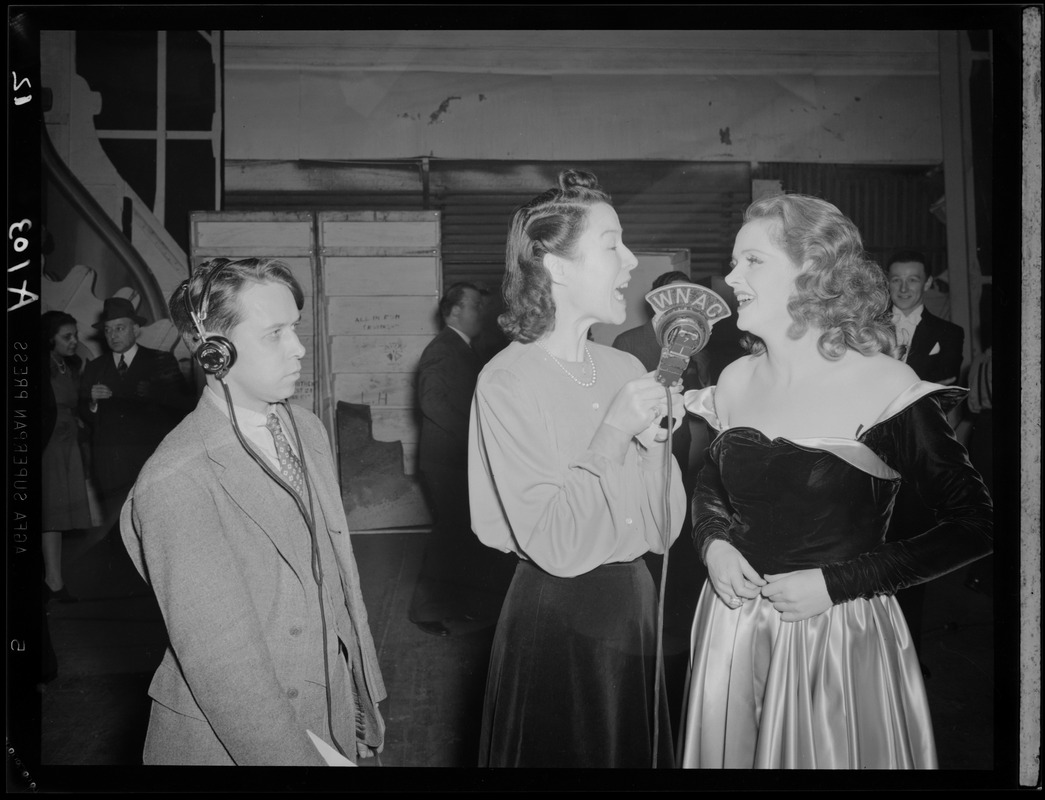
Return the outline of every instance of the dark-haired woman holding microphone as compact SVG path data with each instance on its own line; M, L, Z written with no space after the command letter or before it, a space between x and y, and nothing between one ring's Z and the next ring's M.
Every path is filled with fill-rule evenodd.
M474 397L469 444L470 494L473 530L486 545L518 555L520 560L501 612L491 654L480 747L480 766L549 767L650 767L657 741L657 767L673 765L670 727L664 693L654 698L656 598L653 581L641 556L648 551L663 553L677 535L686 510L679 468L665 450L666 433L658 425L667 412L668 393L632 355L587 340L594 323L620 324L627 317L623 291L638 260L624 244L622 228L608 197L590 173L566 171L558 184L516 211L509 232L501 325L513 342L482 370ZM675 420L682 413L678 386L669 392ZM665 530L665 494L670 508L671 530ZM655 704L661 705L655 736Z

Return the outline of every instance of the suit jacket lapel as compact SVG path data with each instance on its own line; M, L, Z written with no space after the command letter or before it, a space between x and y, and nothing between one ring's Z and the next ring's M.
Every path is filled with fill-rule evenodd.
M330 470L321 468L320 464L327 459L326 453L319 443L307 441L303 435L303 448L306 452L306 464L310 482L320 504L325 509L339 506L332 506L332 503L342 503L338 486L331 486L326 477ZM344 529L339 533L348 533ZM332 523L335 520L327 520Z
M479 359L478 355L472 347L464 341L460 334L453 330L449 326L445 326L440 335L447 337L446 344L451 350L460 354L462 362L477 373L479 366Z
M125 375L125 380L132 385L137 382L146 378L149 370L149 363L150 359L146 348L139 345L139 348L134 359L130 364Z
M313 416L310 421L301 425L302 448L317 504L317 536L327 536L333 549L348 609L363 656L363 666L367 687L374 699L385 698L385 689L369 625L343 503L340 486L330 463L331 455L325 430Z
M352 551L351 539L339 485L333 469L324 465L330 462L325 438L313 437L306 427L301 430L302 448L306 453L306 466L317 504L317 536L327 536L338 562L339 571L352 618L358 629L361 618L365 623L365 615L359 585L358 574Z
M923 308L921 319L915 329L910 346L910 353L907 360L909 364L912 356L917 360L927 356L935 341L935 333L934 318L927 309Z
M113 354L107 350L99 357L100 361L96 380L94 382L104 384L112 388L112 385L120 379L113 360Z
M299 513L291 498L282 496L286 491L274 482L244 449L231 427L231 420L218 410L210 399L202 397L194 413L209 458L221 468L218 479L230 497L263 531L304 585L304 571L310 569L310 543L294 533ZM288 510L293 510L294 518L288 516Z

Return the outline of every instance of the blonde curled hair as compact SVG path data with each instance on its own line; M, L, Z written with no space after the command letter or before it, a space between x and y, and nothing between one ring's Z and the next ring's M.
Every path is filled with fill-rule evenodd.
M788 302L788 310L793 321L787 335L794 339L800 338L811 327L819 330L818 349L825 358L837 360L849 349L868 355L881 352L894 357L897 351L895 332L890 316L890 297L885 273L864 251L861 235L853 222L832 204L819 198L798 194L767 196L754 202L745 210L744 223L764 218L774 222L770 235L801 271L795 281L795 290ZM765 351L764 342L748 334L743 344L753 353Z

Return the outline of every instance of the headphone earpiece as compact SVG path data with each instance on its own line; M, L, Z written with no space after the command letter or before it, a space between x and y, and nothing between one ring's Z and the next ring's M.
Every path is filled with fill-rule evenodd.
M194 357L206 374L213 375L219 380L223 380L235 362L236 358L236 349L230 340L221 336L206 337L194 353Z
M205 279L204 284L200 292L201 304L199 312L193 307L190 296L191 279L185 282L184 300L189 314L197 331L198 336L201 342L194 352L193 357L207 375L212 375L219 380L224 379L236 361L237 355L235 346L228 338L218 335L207 335L202 322L207 318L210 287L214 278L229 261L225 261L215 267Z

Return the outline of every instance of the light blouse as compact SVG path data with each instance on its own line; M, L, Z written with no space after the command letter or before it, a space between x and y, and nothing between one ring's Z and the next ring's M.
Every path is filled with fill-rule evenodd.
M553 576L566 577L581 575L603 564L632 561L649 551L662 554L679 533L685 514L686 500L679 467L664 445L643 436L649 447L602 420L622 385L647 373L638 360L630 354L591 342L587 344L598 376L592 387L579 386L539 345L513 342L486 365L480 375L472 404L469 437L469 489L473 531L485 545L526 558ZM671 524L665 525L665 494L667 489ZM666 454L671 474L664 468Z

